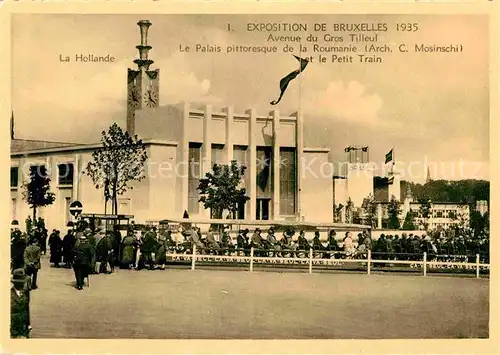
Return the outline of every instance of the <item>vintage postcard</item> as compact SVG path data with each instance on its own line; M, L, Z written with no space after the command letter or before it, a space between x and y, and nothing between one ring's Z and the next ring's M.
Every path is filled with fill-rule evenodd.
M3 295L4 353L32 352L161 353L222 353L447 352L494 353L500 351L495 316L498 295L494 290L495 211L492 190L498 157L495 116L498 112L498 42L495 3L487 2L463 6L419 4L356 7L352 4L238 5L160 5L149 11L135 6L111 13L109 5L70 9L50 3L37 7L10 3L4 14L9 70L2 110L9 144L10 195L3 211L10 228L10 260L5 258Z

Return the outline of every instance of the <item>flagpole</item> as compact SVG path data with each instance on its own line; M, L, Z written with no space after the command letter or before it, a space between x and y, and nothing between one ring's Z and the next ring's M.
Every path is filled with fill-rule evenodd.
M303 147L299 146L297 150L296 148L297 154L298 166L296 170L299 174L297 177L298 182L297 187L298 187L297 196L298 204L297 209L299 222L302 218L302 211L301 204L302 200L300 197L302 184L300 180L301 169L300 168L301 160L303 157L302 151ZM299 45L299 74L298 97L299 95L298 102L298 108L296 125L297 125L299 130L302 130L301 103L301 88L302 74L301 76L302 68L302 58L301 54L302 46L300 40ZM297 140L297 144L298 143L302 144L303 140ZM300 133L302 137L302 132L300 132Z

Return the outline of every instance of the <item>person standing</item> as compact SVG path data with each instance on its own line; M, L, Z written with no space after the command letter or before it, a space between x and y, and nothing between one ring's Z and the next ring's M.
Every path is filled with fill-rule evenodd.
M14 220L11 226L11 266L12 270L24 267L24 251L26 247L26 240L23 235L19 228L18 222Z
M140 251L141 255L139 261L138 270L145 268L145 265L148 264L150 270L153 270L155 266L154 261L152 254L155 252L157 247L156 234L153 229L149 229L145 234L142 240Z
M50 262L54 264L55 267L59 267L59 263L61 262L63 245L60 235L57 230L54 229L50 236L49 240L50 252ZM43 243L42 245L42 251L43 249Z
M123 240L121 244L121 253L120 267L123 268L128 269L136 262L134 257L136 253L137 244L137 240L134 235L133 232L129 230L126 237Z
M11 338L29 338L31 329L30 322L30 298L29 291L26 287L27 279L24 269L18 268L13 271L12 280L13 287L11 289L11 304L10 312L11 314L10 331Z
M41 268L41 264L40 260L41 256L41 248L38 244L36 239L33 238L29 240L29 246L25 249L24 254L24 259L26 274L30 277L31 285L30 289L38 289L37 280L37 276L38 272Z
M76 239L74 233L73 226L73 222L69 221L67 225L68 228L67 233L64 237L63 242L63 260L65 264L65 267L70 268L72 267L74 253L73 252L74 246L75 248Z
M93 231L92 229L87 227L84 231L88 243L92 252L92 256L91 261L89 273L91 274L95 274L97 273L96 266L96 253L97 235L98 231L96 230Z
M78 232L78 242L75 248L73 267L75 273L76 283L76 288L82 291L84 283L84 279L89 277L93 255L92 248L88 242L87 237L84 233Z

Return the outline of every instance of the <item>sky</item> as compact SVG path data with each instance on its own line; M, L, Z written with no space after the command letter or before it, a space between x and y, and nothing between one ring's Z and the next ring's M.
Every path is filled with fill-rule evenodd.
M125 127L127 68L137 68L133 62L137 57L136 45L141 44L137 21L147 19L153 23L149 30L148 44L152 46L149 57L155 61L151 68L160 68L160 105L183 101L211 103L216 107L234 106L237 113L254 106L259 114L266 115L271 109L278 109L281 115L288 115L300 109L304 116L306 147L329 147L332 162L344 161L344 147L355 144L370 147L370 159L382 163L386 152L394 148L398 168L414 163L421 167L408 179L421 182L426 176L425 162L431 162L429 169L433 178L489 178L489 124L488 23L484 17L469 15L293 15L85 15L15 14L12 21L12 107L15 119L16 138L79 142L97 142L103 129L115 121ZM266 41L269 32L247 31L247 23L307 23L310 29L314 23L327 23L330 33L334 34L331 23L387 23L389 31L380 33L380 44L392 44L394 52L383 56L385 62L378 64L310 63L304 72L290 86L278 106L269 105L279 94L279 80L297 67L298 62L288 53L253 53L225 54L226 45L274 45ZM448 54L426 53L397 53L397 46L402 43L410 47L415 44L454 44L463 46L463 52ZM58 58L79 54L114 55L115 63L64 63ZM219 45L224 53L180 52L180 46ZM396 32L396 23L418 23L419 30L415 32ZM303 35L302 44L311 46L305 41L307 34L321 35L310 30L306 33L279 32L283 35ZM456 170L459 162L465 162L465 171L458 176ZM291 43L297 54L299 45ZM307 52L316 59L318 53ZM318 44L333 45L320 40ZM229 22L233 31L226 30ZM343 34L348 45L347 34Z

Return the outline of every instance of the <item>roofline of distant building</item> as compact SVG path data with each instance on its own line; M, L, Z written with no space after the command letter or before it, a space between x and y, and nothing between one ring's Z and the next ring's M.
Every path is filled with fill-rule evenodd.
M22 156L36 155L50 153L55 153L73 151L85 151L97 149L102 147L102 143L92 143L88 144L79 144L59 147L38 149L16 152L11 152L11 157ZM146 145L174 146L179 144L175 141L153 140L146 140L142 142Z
M41 140L19 138L15 138L10 141L22 141L35 142L52 143L59 144L74 145L78 145L83 143L66 142L58 141Z

